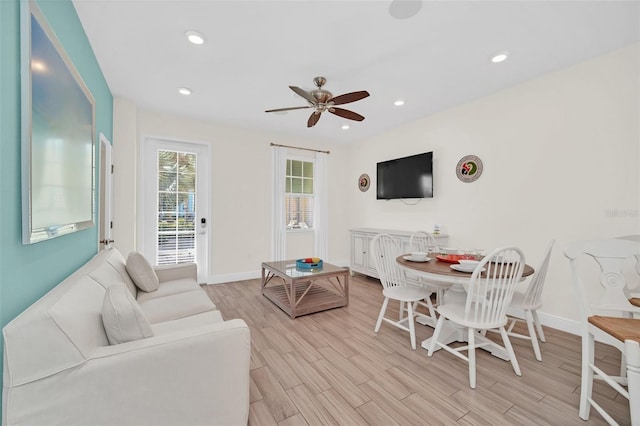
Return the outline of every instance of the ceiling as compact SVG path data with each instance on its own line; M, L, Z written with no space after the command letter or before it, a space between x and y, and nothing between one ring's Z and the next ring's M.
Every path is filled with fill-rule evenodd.
M112 93L131 100L142 108L237 126L282 132L304 137L344 142L370 137L403 124L514 85L640 40L640 3L635 1L418 1L414 0L378 1L320 1L116 0L73 0L76 9ZM285 113L264 113L268 109L306 105L306 101L287 88L290 84L311 91L314 76L327 77L325 88L335 95L367 89L371 97L343 106L367 117L363 122L350 121L326 112L314 128L305 127L311 110L298 110ZM206 43L199 46L187 42L184 32L195 29L205 35ZM500 51L511 52L507 62L492 64L488 58ZM177 93L178 86L193 89L189 97ZM413 9L419 11L411 17L393 17ZM402 107L393 106L397 98L406 101ZM351 126L347 131L340 128L345 122Z

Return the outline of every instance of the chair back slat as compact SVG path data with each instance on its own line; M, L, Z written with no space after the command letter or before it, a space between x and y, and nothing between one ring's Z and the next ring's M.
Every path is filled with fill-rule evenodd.
M382 285L386 288L397 286L402 286L406 285L406 278L403 270L396 261L397 256L402 255L401 242L387 234L379 234L372 240L372 251L375 264Z
M565 256L569 259L572 275L574 288L581 302L580 306L581 314L584 319L593 315L595 311L603 311L611 315L611 311L626 312L625 316L633 312L640 313L640 309L630 303L626 294L626 280L623 271L623 266L628 259L640 257L640 242L626 239L608 238L600 238L591 240L579 241L572 243L565 248ZM585 278L589 276L584 273L585 266L583 258L590 259L598 266L599 272L598 277L592 277L589 281L596 280L602 288L597 298L593 298L593 304L589 296L592 292L587 290Z
M623 239L633 241L640 242L640 234L631 234L633 235L629 235L618 237L619 239ZM635 256L636 260L635 269L638 275L640 275L640 255Z
M544 257L537 269L535 271L528 288L525 293L522 304L524 309L539 309L542 305L542 294L550 261L551 254L555 241L556 240L551 240L547 247Z
M517 248L510 247L495 250L481 261L472 274L467 291L467 298L465 308L465 320L476 323L478 328L493 328L505 323L507 319L506 311L511 301L516 284L521 280L525 262L523 253ZM482 272L483 267L486 271Z
M429 233L425 231L417 231L411 235L409 243L411 250L417 252L424 252L429 253L438 252L440 249L438 243L433 234Z

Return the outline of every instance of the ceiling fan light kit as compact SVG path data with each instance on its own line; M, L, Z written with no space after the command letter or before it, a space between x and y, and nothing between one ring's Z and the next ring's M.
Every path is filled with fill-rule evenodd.
M365 98L369 96L368 91L360 91L347 93L334 97L331 92L323 88L327 80L323 77L317 77L313 80L317 89L308 92L296 86L289 86L290 89L308 102L308 106L282 108L267 110L264 112L279 112L292 110L313 108L314 110L309 117L307 123L308 128L315 126L318 122L322 113L326 111L338 116L355 121L363 121L365 117L352 111L342 108L336 107L336 105L341 105L357 101Z

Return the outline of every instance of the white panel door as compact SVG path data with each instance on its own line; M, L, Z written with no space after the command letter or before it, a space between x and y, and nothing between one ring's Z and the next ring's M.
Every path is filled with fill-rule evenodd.
M100 137L100 159L99 182L99 217L98 221L99 227L98 249L101 250L110 247L113 242L112 235L112 211L113 187L112 144L101 132Z
M143 231L143 242L140 246L140 251L152 262L159 265L193 262L198 263L198 281L204 283L208 275L209 207L208 193L209 161L208 145L147 138L144 142L143 151L143 215L138 219Z

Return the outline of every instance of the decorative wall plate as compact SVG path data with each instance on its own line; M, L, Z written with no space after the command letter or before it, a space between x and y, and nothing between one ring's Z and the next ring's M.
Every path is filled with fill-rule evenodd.
M456 167L456 174L459 180L463 182L468 183L476 181L481 175L483 171L483 164L479 157L472 155L466 155L460 159Z
M360 190L360 191L365 192L369 189L370 185L370 178L368 174L361 174L358 180L358 186Z

